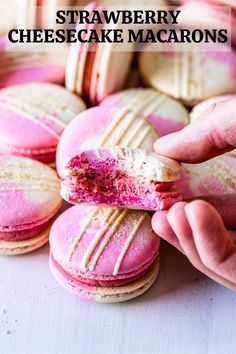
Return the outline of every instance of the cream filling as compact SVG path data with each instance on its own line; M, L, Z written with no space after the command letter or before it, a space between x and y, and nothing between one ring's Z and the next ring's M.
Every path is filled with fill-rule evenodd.
M116 158L120 158L119 161L120 169L125 171L131 176L141 176L147 179L156 181L161 182L169 182L179 180L180 176L180 172L181 164L178 162L169 158L141 149L121 148L117 146L110 150L112 155Z

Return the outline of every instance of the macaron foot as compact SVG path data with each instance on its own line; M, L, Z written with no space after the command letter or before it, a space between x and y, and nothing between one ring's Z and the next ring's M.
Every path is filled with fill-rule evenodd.
M160 258L159 255L149 268L146 273L139 278L132 282L128 284L120 286L114 287L106 287L89 285L82 282L73 282L73 278L70 277L55 261L51 254L49 260L50 269L54 277L59 282L62 287L76 295L89 300L104 303L113 303L126 301L137 297L141 295L147 291L151 287L155 281L159 273L160 263Z

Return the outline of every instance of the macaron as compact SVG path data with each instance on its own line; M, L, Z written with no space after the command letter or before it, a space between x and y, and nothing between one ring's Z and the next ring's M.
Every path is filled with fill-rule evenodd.
M222 95L224 96L219 96L213 97L202 102L193 107L192 111L190 113L190 122L192 122L201 117L201 116L208 108L209 110L211 106L216 105L216 104L227 100L234 99L236 98L236 95ZM226 154L232 155L236 157L236 149ZM224 117L223 116L222 119L222 123L224 119Z
M85 111L79 114L67 127L64 131L59 141L56 157L57 171L61 178L65 178L64 169L70 159L81 151L101 147L112 147L117 145L123 147L142 148L148 151L153 150L153 145L159 136L157 132L151 124L142 116L125 109L114 109L107 107L100 107L98 106Z
M6 50L7 44L6 42L4 46L0 45L1 54L0 57L0 88L4 88L13 85L35 82L48 82L62 85L64 83L67 52L66 47L64 47L59 51L47 51L39 46L35 49L26 51L22 51L22 48L14 51L12 49Z
M86 108L82 100L62 87L57 85L46 83L36 83L17 85L0 90L0 154L11 154L23 156L38 160L48 164L55 164L55 158L58 141L63 131L70 121L80 112Z
M189 113L182 103L156 90L149 88L131 88L109 96L101 102L100 106L123 108L136 112L146 118L162 136L175 132L183 128L189 124Z
M181 175L180 180L175 183L177 188L181 191L184 199L194 198L202 196L217 195L224 195L228 194L235 193L236 189L236 161L235 157L227 155L222 155L222 156L215 158L203 163L199 164L182 164Z
M55 216L60 209L62 201L60 195L60 182L54 170L39 162L26 158L14 156L0 156L0 207L1 211L0 216L0 255L16 255L26 253L36 249L47 243L51 224Z
M206 100L205 100L198 104L193 107L190 113L190 122L192 122L199 118L202 114L212 106L214 106L218 103L226 101L232 99L236 99L236 94L234 95L229 95L215 96Z
M228 6L230 6L230 0L227 4L227 2L200 0L192 0L187 2L182 6L177 9L182 12L181 13L179 22L179 26L185 29L187 28L192 29L207 29L211 30L213 29L218 30L227 28L230 32L232 44L236 45L236 17L232 8L232 12ZM231 20L231 26L229 25ZM236 2L233 0L234 4ZM204 16L201 15L204 13ZM227 5L227 7L224 6Z
M127 50L117 50L118 43L90 43L88 41L83 43L82 42L74 43L70 47L66 69L66 86L69 90L78 94L87 102L93 105L97 104L108 95L121 89L124 85L130 68L133 55L131 44L127 45ZM78 31L85 30L89 33L95 30L99 35L106 27L105 24L103 28L101 24L78 24L76 27ZM90 3L85 9L92 15L93 11L100 11L103 9L103 5L98 5L94 3ZM109 24L106 28L112 29L118 29L122 28L122 23L118 23L115 25Z
M202 51L198 50L192 46L186 45L186 51L173 51L151 52L147 49L141 53L139 60L139 66L141 75L144 83L178 99L182 100L187 105L192 106L208 98L219 95L234 93L236 92L236 54L233 50L229 51L227 47L223 44L214 43L214 51L204 51L204 45L202 45ZM167 46L170 51L171 46Z
M180 172L181 164L169 158L141 149L122 148L118 147L96 149L84 151L78 154L71 159L65 167L66 180L61 183L61 196L68 202L74 204L84 203L99 206L138 209L157 211L168 209L176 202L182 200L180 192L173 188L174 184L180 177Z
M52 226L50 234L50 266L52 273L58 282L67 290L86 299L101 302L115 302L126 301L142 294L152 285L156 278L159 270L159 238L151 229L151 217L145 211L139 211L92 207L78 205L69 209L59 216Z

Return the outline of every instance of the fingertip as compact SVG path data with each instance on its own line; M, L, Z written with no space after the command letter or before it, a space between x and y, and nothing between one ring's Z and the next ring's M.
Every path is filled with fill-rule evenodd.
M200 257L204 265L211 269L215 267L220 264L226 253L229 246L229 239L226 232L221 216L217 212L210 204L202 200L197 200L192 202L185 206L186 215L192 230L193 238Z
M167 214L167 218L170 224L177 222L175 221L181 221L181 217L185 208L185 207L188 203L184 201L182 201L174 204L169 210Z
M156 234L161 235L163 233L163 229L166 229L167 223L168 225L167 216L167 211L159 211L155 213L152 218L152 227L154 231Z
M195 225L199 227L197 228L213 227L217 224L224 228L223 221L220 215L219 214L213 206L207 202L203 200L194 200L186 205L185 208L186 213L187 217L191 224L191 225Z
M173 136L177 133L173 133L163 136L156 140L153 146L155 152L160 154L164 154L169 152L170 144L170 143L173 139Z
M183 251L176 236L169 223L167 219L167 217L168 211L160 211L162 212L157 212L153 215L152 220L152 226L153 230L157 235L171 244L175 247L181 252L183 252Z

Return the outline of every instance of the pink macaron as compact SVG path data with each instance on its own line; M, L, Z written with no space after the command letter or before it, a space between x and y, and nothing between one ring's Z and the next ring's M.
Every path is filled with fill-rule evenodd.
M13 255L25 253L33 250L41 246L47 242L49 233L50 226L54 217L58 212L61 206L62 201L60 195L60 182L54 170L39 162L21 157L13 156L0 156L0 207L1 211L0 216L0 255Z
M81 151L101 147L112 147L118 145L122 147L141 148L149 151L153 149L153 145L159 136L153 126L142 116L124 109L119 110L106 107L95 107L79 114L68 126L63 133L59 141L56 158L57 166L57 171L61 178L65 178L65 173L64 168L71 158L77 155Z
M105 148L83 151L71 159L65 168L66 181L62 182L61 195L68 202L74 204L83 203L101 206L118 207L136 209L151 210L155 211L159 210L168 209L176 202L182 199L179 191L173 189L174 182L180 178L180 164L174 160L140 149L114 147L112 148Z
M63 131L68 124L79 112L83 111L86 107L82 100L62 87L57 85L45 83L32 83L30 84L18 85L3 89L0 93L0 154L14 154L32 158L48 164L55 164L55 158L58 141Z
M176 186L182 193L184 199L194 198L202 196L219 195L224 195L228 194L235 193L236 189L236 158L232 156L228 155L222 155L222 156L215 158L203 163L199 164L182 164L181 176L180 180L176 182Z
M67 53L67 49L63 45L63 50L57 51L47 51L45 49L39 47L30 51L19 50L7 49L7 43L3 39L0 45L0 88L8 87L8 86L32 82L48 82L63 85L65 76L65 69Z
M132 51L132 44L128 46L127 51L121 50L117 50L117 43L88 42L84 34L83 42L73 43L70 48L68 58L66 70L66 87L73 92L75 92L81 96L87 102L93 105L95 105L110 94L119 90L124 86L126 78L127 77L133 56ZM89 33L95 30L99 36L104 27L100 24L78 24L76 27L78 31L85 30ZM90 12L91 16L95 10L99 12L103 9L103 5L99 5L95 3L91 3L84 9ZM122 28L122 24L117 24L117 28ZM113 28L113 24L109 26Z
M145 212L139 211L81 206L74 206L59 216L52 226L50 234L50 268L57 281L67 290L77 295L90 300L105 302L115 302L128 300L141 294L152 284L156 277L158 272L159 237L152 232L150 216Z
M110 96L101 102L100 106L123 108L136 112L146 118L162 136L178 131L185 127L189 122L189 113L182 103L156 90L149 88L133 88L124 90Z

